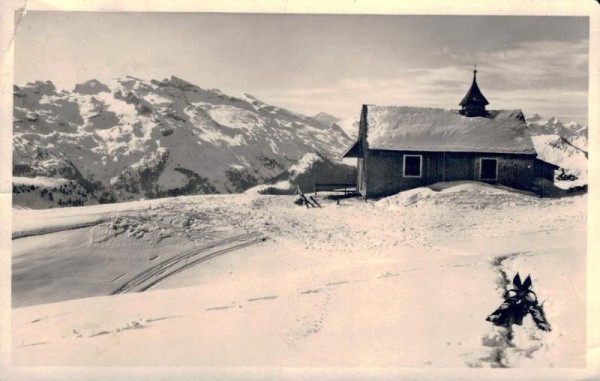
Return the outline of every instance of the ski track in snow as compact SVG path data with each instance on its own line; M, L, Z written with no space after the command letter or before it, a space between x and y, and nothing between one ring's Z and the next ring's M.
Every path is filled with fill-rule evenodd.
M108 219L96 219L92 221L71 224L67 224L60 226L55 226L43 228L37 230L21 231L17 231L13 232L12 237L13 240L16 239L34 236L39 235L43 235L55 233L68 230L72 230L95 226L106 222Z
M216 257L227 253L231 251L240 249L259 242L263 242L266 238L260 236L260 233L250 233L212 242L199 248L195 248L179 254L139 274L113 292L113 295L131 292L135 290L146 291L159 284L169 278L193 266ZM210 249L217 249L215 252ZM200 256L199 259L194 257Z

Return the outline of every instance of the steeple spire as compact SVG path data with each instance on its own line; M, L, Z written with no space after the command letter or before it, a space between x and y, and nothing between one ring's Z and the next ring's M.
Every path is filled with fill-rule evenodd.
M489 103L485 97L481 92L477 84L476 79L477 69L475 63L473 73L473 80L470 88L462 100L459 104L462 108L461 113L467 116L485 116L486 114L485 106L489 104Z

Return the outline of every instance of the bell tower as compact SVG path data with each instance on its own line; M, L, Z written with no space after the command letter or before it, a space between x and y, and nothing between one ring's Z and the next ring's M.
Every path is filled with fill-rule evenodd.
M476 76L477 72L476 67L473 71L473 80L470 88L462 100L459 104L462 108L460 112L462 114L469 117L483 116L487 116L487 112L484 107L489 104L489 103L480 90L478 86L476 80Z

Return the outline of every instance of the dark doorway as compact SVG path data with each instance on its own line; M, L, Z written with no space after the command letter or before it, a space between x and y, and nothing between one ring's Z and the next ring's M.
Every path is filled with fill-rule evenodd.
M481 159L481 166L480 179L483 180L497 180L497 159Z

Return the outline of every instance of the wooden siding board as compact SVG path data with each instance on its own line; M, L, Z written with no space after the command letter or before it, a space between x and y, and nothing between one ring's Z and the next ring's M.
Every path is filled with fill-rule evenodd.
M403 157L404 153L393 151L371 151L368 156L367 160L366 191L367 197L379 197L392 194L409 189L434 183L438 181L436 172L431 170L431 159L432 153L417 153L423 156L422 176L418 178L416 177L403 177ZM412 152L408 154L418 154Z
M442 154L442 159L444 166L444 181L464 181L473 179L473 170L472 159L473 155L465 154Z
M515 188L528 189L532 186L534 175L533 167L534 155L472 153L449 153L405 151L370 150L364 159L363 168L365 172L362 178L364 189L361 193L366 197L382 197L417 187L424 186L443 181L480 181L493 184L501 184ZM410 177L403 177L403 158L404 154L415 155L422 155L423 159L422 177L418 178ZM490 158L498 160L498 178L492 181L480 179L480 158Z
M359 158L357 164L357 192L362 195L365 196L365 178L364 173L365 175L364 166L364 160L361 158Z
M554 171L560 167L535 158L533 165L534 169L534 177L542 178L548 180L552 182L554 181Z
M476 180L493 184L500 184L515 188L524 189L528 189L531 187L534 175L533 168L533 157L529 158L525 157L512 157L504 155L481 155L475 159L475 168ZM498 159L498 167L497 180L480 180L479 177L481 161L479 160L482 158Z

